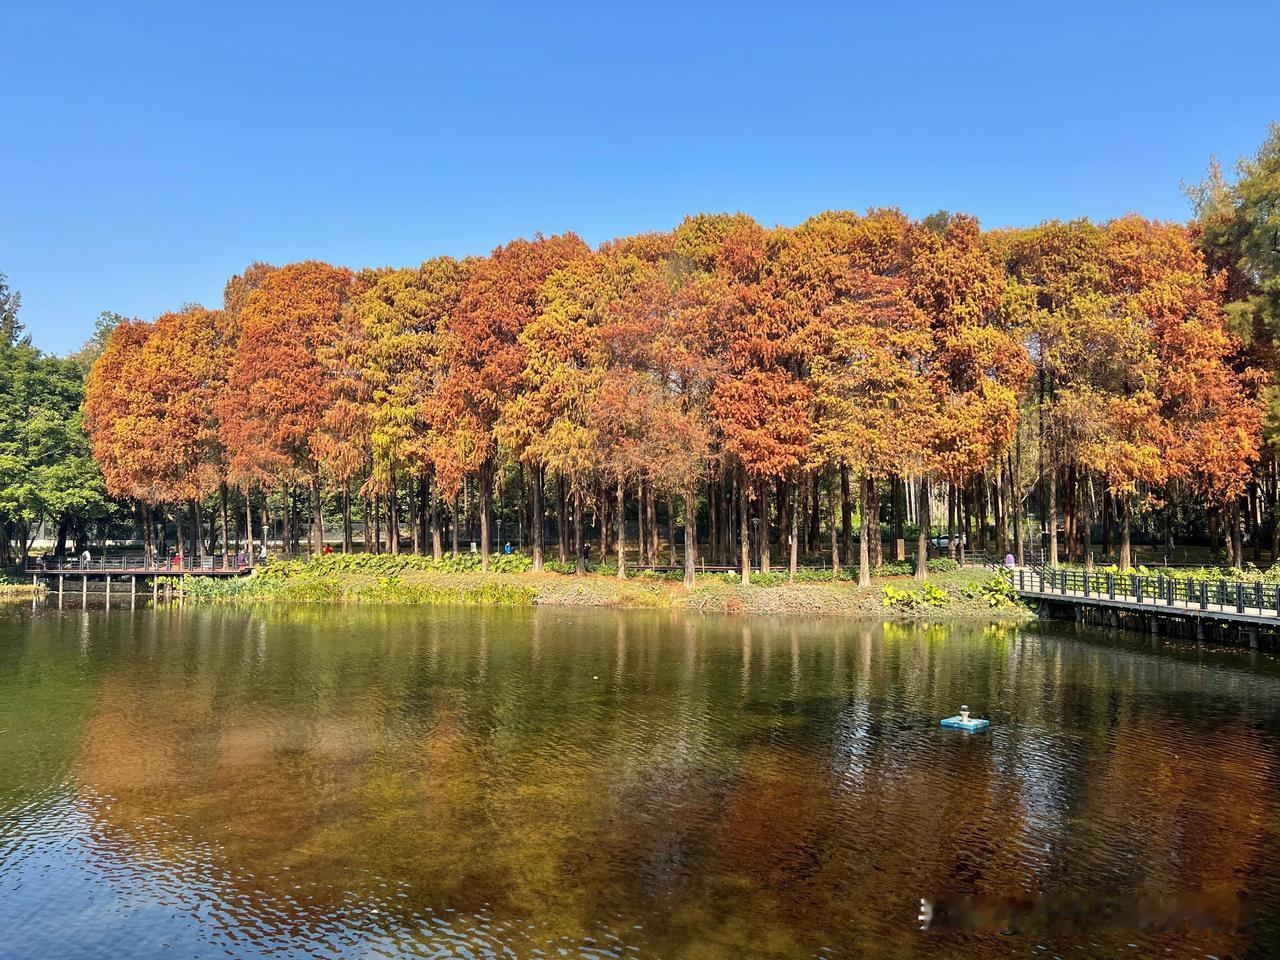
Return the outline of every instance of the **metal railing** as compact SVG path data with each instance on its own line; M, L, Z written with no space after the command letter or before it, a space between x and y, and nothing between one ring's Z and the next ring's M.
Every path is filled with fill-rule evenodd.
M1280 618L1280 585L1258 581L1210 580L1148 575L1092 572L1054 568L1034 567L1010 571L1013 586L1021 593L1035 593L1077 598L1124 601L1144 606L1161 607L1183 611L1231 612Z
M109 573L118 572L222 572L243 570L249 567L248 558L242 555L228 558L228 562L224 564L221 556L188 557L163 559L159 557L148 563L145 557L136 555L97 556L86 561L76 557L28 558L25 568L27 573L54 572Z
M966 555L966 561L984 566L991 569L1005 569L1005 558L1013 553L1002 554L993 550L976 551ZM1023 562L1021 566L1037 568L1044 565L1046 558L1046 551L1040 548L1025 547L1023 553Z

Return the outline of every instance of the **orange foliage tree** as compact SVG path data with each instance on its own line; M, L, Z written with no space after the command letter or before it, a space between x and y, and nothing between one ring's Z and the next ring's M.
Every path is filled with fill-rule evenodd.
M352 272L313 260L284 266L267 274L247 297L239 315L238 345L226 388L216 407L231 474L239 483L256 482L268 487L302 485L310 487L312 504L312 541L317 552L323 550L322 480L323 430L333 391L332 368L324 362L324 352L344 336L344 305L352 285Z
M431 402L434 441L432 454L445 495L453 500L465 475L477 475L480 489L480 529L482 568L488 570L490 541L490 511L495 461L498 454L496 428L503 406L516 396L525 362L525 349L519 335L537 314L539 288L552 273L591 252L585 243L573 233L512 242L477 264L463 290L457 310L445 333L444 353L447 369Z
M455 550L465 489L477 490L481 565L488 569L494 489L521 492L498 500L528 520L534 568L542 569L547 472L568 495L558 497L561 543L572 528L577 571L584 572L589 514L624 578L629 565L628 509L634 509L639 564L659 563L658 498L665 498L670 564L677 565L677 503L683 515L685 584L693 586L701 510L714 559L732 558L749 583L753 544L766 571L773 543L789 543L791 572L818 531L824 477L833 568L853 562L850 479L857 481L859 582L880 564L881 510L887 488L900 544L907 488L916 485L917 576L925 577L934 501L946 501L950 548L959 556L971 528L1021 557L1034 494L1055 562L1059 516L1069 556L1092 562L1091 529L1120 530L1120 566L1131 563L1131 528L1137 519L1176 500L1228 525L1232 562L1241 562L1239 504L1253 490L1261 427L1260 377L1246 368L1223 315L1224 281L1210 275L1187 227L1127 217L1101 225L1080 221L983 234L971 216L936 215L915 223L896 210L823 213L795 227L764 228L745 214L689 216L671 232L614 239L594 251L573 234L512 241L480 259L437 258L412 268L351 271L314 261L275 267L256 263L227 283L222 312L194 307L116 328L89 375L85 409L92 446L112 494L191 517L179 540L200 552L209 504L222 511L222 552L229 551L228 483L238 486L251 551L254 504L279 497L292 552L294 491L310 496L312 546L322 551L326 495L340 495L343 550L352 550L352 492L365 503L365 549L381 549L383 519L391 552L401 550L402 512L410 517L413 549L441 556L439 502L451 507Z

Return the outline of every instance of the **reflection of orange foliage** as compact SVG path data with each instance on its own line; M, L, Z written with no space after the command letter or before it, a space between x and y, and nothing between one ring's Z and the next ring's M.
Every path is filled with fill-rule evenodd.
M743 759L744 772L727 799L720 828L719 853L726 863L758 883L776 888L804 878L817 871L823 818L830 802L823 789L822 771L809 766L797 766L797 759L771 756L762 750L752 750Z
M1271 812L1258 798L1273 780L1277 760L1271 741L1247 726L1229 725L1202 730L1173 718L1169 738L1153 751L1151 737L1131 735L1126 729L1134 722L1123 723L1114 733L1110 750L1086 798L1084 815L1104 822L1122 819L1128 832L1135 832L1135 881L1154 892L1202 891L1207 893L1234 895L1259 868L1257 837L1266 829Z
M88 724L79 766L81 785L94 795L114 797L122 801L155 794L181 783L186 765L182 755L185 742L156 727L144 706L137 701L128 683L108 680L102 683L94 709Z

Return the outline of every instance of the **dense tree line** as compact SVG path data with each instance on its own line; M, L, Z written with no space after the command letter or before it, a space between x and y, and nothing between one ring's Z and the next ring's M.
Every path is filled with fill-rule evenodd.
M0 273L0 523L4 564L10 564L27 552L39 530L48 527L61 550L70 543L79 549L117 516L117 508L105 490L102 476L92 456L83 421L84 376L96 345L92 342L78 355L60 360L34 348L19 317L20 298ZM101 340L107 328L100 327Z
M1280 296L1276 235L1280 133L1228 183L1217 170L1195 192L1197 219L1187 226L1128 217L982 232L973 217L941 213L916 222L894 210L823 213L795 227L765 228L743 214L691 216L669 233L624 237L592 249L574 234L516 240L481 258L427 260L420 267L354 271L313 261L276 267L257 263L228 282L221 310L198 307L115 325L89 375L84 413L108 492L138 506L149 552L167 516L180 526L179 550L231 550L282 527L287 550L301 539L320 550L326 510L342 518L342 549L354 549L354 516L363 519L365 549L399 551L406 528L413 551L458 550L459 529L472 517L485 566L500 516L542 567L552 518L560 559L581 558L588 536L618 563L683 562L689 579L698 558L770 569L774 549L793 570L801 554L822 551L866 577L880 562L884 526L894 546L914 527L921 577L929 529L946 527L953 554L992 535L996 550L1023 553L1029 507L1045 526L1051 559L1093 560L1092 530L1118 536L1120 565L1129 566L1132 528L1162 520L1166 538L1191 514L1203 517L1236 566L1245 562L1241 529L1276 528L1276 464L1270 433Z

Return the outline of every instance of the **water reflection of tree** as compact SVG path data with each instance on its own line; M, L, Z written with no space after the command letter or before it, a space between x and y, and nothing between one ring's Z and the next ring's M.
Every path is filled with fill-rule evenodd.
M994 892L1114 888L1136 891L1264 886L1274 899L1275 748L1274 737L1243 718L1229 686L1216 690L1228 705L1209 728L1178 726L1197 680L1099 649L1050 643L1018 633L808 623L527 611L293 610L250 615L232 611L160 612L127 640L100 683L80 762L85 807L102 826L181 874L195 844L226 871L236 923L267 930L270 916L322 929L355 903L382 903L383 914L421 932L447 909L531 926L503 934L524 943L612 934L665 955L809 955L820 948L875 943L878 956L918 956L925 944L905 933L919 895L935 891ZM935 725L963 697L988 704L998 723L989 737L952 736ZM997 954L1017 949L991 938L983 948Z

